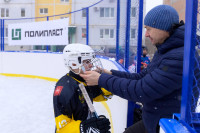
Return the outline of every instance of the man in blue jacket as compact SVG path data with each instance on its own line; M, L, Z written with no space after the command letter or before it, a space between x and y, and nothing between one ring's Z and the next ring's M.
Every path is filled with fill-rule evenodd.
M86 81L88 85L98 85L113 93L114 94L131 101L140 102L143 104L142 116L142 120L136 123L127 129L124 133L154 133L159 132L159 127L158 125L160 118L171 118L173 113L177 113L180 112L181 99L182 79L183 64L184 42L184 25L182 21L179 24L179 16L177 12L173 7L166 5L159 5L150 10L147 14L144 20L144 23L146 30L145 36L149 38L153 45L157 46L157 51L148 67L144 69L139 73L132 73L122 72L114 70L109 71L104 69L104 73L100 74L94 71L88 71L81 75Z

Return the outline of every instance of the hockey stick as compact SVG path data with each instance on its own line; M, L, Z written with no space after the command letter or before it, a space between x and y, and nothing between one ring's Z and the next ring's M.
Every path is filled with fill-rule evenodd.
M98 118L98 116L93 105L89 96L84 85L82 84L84 83L80 83L79 85L79 89L80 88L86 102L88 106L90 111L91 111L92 117L94 117Z

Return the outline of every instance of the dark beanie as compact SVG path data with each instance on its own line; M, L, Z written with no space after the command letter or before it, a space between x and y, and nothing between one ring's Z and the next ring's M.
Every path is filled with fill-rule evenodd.
M162 30L167 31L169 32L171 29L173 24L178 24L179 22L179 16L176 10L172 7L168 5L160 5L158 6L157 6L150 10L145 17L144 21L144 25L152 27L158 29Z

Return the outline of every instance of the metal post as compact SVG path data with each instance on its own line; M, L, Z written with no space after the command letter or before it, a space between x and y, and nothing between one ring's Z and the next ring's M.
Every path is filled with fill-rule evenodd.
M47 54L48 52L49 46L47 44L46 49ZM49 21L49 16L47 16L47 21Z
M138 29L138 35L137 50L137 73L139 73L141 69L141 59L142 45L142 37L143 23L143 0L140 0L139 3L139 14Z
M142 30L143 22L142 24L143 20L143 0L140 0L139 7L139 14L138 29L138 45L140 48L136 49L140 51L137 51L137 53L138 55L137 56L140 60L139 62L141 62L141 51L142 37ZM135 108L140 108L140 106L131 101L128 101L128 110L127 114L128 112L127 116L128 114L127 119L127 127L131 126L133 124L134 120L134 115L133 113ZM136 63L139 64L141 63ZM130 29L129 30L130 32Z
M193 79L192 75L194 66L194 58L196 39L195 41L196 36L197 12L198 1L196 0L186 0L186 14L185 33L185 37L184 44L185 44L184 49L184 53L183 72L182 91L181 116L181 120L182 120L189 124L191 123L190 107L191 103L191 95L192 91Z
M5 29L4 22L5 20L3 18L3 25L2 34L3 32L2 36L3 42L2 47L2 51L4 51L5 42L4 39L5 38L4 33L4 27Z
M89 8L84 9L86 10L86 44L89 45Z
M2 40L3 42L2 37L2 19L0 19L1 23L0 31L1 33L1 49L0 49L2 52L2 47L3 43Z
M127 0L127 11L126 26L126 35L125 50L125 68L128 69L129 63L129 54L130 38L130 14L131 10L130 12L131 6L131 0ZM133 112L135 107L135 103L131 101L128 101L128 105L127 120L127 127L131 126L133 123Z
M116 30L116 60L118 63L119 59L119 40L120 26L120 0L117 0L117 15L116 19L117 17Z
M131 4L131 0L127 0L127 11L126 26L126 35L125 50L125 68L128 69L129 63L129 53L130 39L130 14Z

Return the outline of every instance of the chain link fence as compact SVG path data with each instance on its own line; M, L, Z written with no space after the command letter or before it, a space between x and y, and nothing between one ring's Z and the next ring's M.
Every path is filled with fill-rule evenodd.
M193 66L194 64L193 70L191 74L191 79L193 79L192 85L191 98L190 97L191 101L189 107L189 109L188 109L190 113L188 114L190 114L189 118L191 118L188 123L190 124L192 128L196 129L197 132L200 132L199 126L200 120L200 115L199 117L200 109L200 103L199 99L200 89L200 2L199 0L195 2L193 3L195 3L194 7L198 6L197 7L197 11L195 7L193 10L194 10L194 14L197 14L195 20L197 20L197 23L194 23L193 26L193 33L196 33L196 35L194 35L196 39L193 42L192 46L194 46L193 57L191 58L193 61Z

